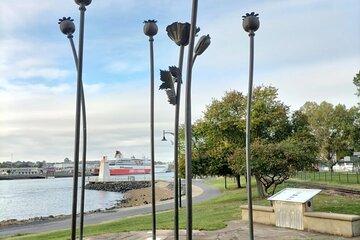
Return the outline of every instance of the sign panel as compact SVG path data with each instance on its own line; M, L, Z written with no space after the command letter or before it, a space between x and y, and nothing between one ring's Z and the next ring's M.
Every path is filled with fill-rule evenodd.
M305 203L316 195L322 191L319 189L313 189L293 188L286 188L281 191L268 198L268 200L273 201L285 201L290 202Z

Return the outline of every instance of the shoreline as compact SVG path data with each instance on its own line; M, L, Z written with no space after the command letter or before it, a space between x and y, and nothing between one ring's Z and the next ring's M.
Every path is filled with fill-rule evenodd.
M103 209L95 209L84 213L85 216L90 214L97 213L104 213L113 212L119 209L134 207L149 204L151 203L151 187L146 187L142 188L132 189L125 191L122 199L118 199L114 205L110 207ZM62 214L58 215L41 216L25 219L17 220L19 219L11 219L0 221L0 229L5 227L9 227L21 225L38 223L45 222L49 222L59 220L63 220L71 217L71 214ZM168 200L173 199L173 182L160 180L156 182L156 192L157 190L156 202L160 202ZM182 186L182 195L185 195L185 186ZM79 216L79 214L76 215Z

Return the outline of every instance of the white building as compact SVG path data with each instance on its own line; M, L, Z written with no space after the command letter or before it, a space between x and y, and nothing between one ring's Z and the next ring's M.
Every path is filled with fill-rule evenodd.
M354 151L353 156L347 156L342 159L336 164L333 167L333 171L336 172L355 172L360 171L360 152L355 152ZM320 171L330 171L329 167L324 165L322 165L318 167Z

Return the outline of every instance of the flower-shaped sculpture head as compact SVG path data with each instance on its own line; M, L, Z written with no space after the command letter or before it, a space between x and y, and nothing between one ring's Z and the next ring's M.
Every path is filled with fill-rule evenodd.
M243 16L243 24L242 22L243 27L246 32L254 32L259 28L260 24L258 16L258 14L256 14L253 12L249 13L251 14L248 13L247 12L245 16Z
M168 70L160 70L160 79L162 82L162 83L159 88L161 90L165 90L168 97L168 102L173 105L176 105L176 94L174 84L174 82L178 82L178 80L181 74L179 68L175 67L176 66L172 66L168 68L170 69Z
M158 21L154 20L146 20L148 21L144 21L144 26L143 30L145 35L151 37L155 36L157 33L158 32L158 28L156 22Z
M167 26L166 29L168 35L171 40L175 42L178 46L184 46L188 45L189 41L190 29L190 23L185 23L175 22L170 25Z
M187 46L189 43L190 31L190 27L191 27L190 23L184 22L186 23L177 22L175 22L170 25L167 26L166 29L168 35L171 40L175 42L178 46ZM197 34L200 30L200 28L198 28L197 27L196 32Z
M74 20L69 17L64 17L58 20L60 21L58 22L60 29L62 33L68 36L72 35L75 31L75 24L73 22Z
M205 35L201 37L198 42L195 48L195 55L199 56L200 55L208 48L211 43L211 39L209 35Z
M93 0L75 0L75 3L81 6L81 5L86 6L90 5L92 1Z

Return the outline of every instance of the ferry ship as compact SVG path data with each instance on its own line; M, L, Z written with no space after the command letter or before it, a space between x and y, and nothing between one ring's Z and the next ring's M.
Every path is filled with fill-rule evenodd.
M110 176L119 175L127 175L146 174L150 174L151 170L151 162L149 159L145 158L140 159L133 156L130 158L124 158L121 152L120 151L116 151L115 155L115 159L109 160L107 160L109 166ZM167 164L155 164L155 172L158 173L163 173L168 172L169 168ZM92 171L92 175L99 175L99 168L94 168Z

